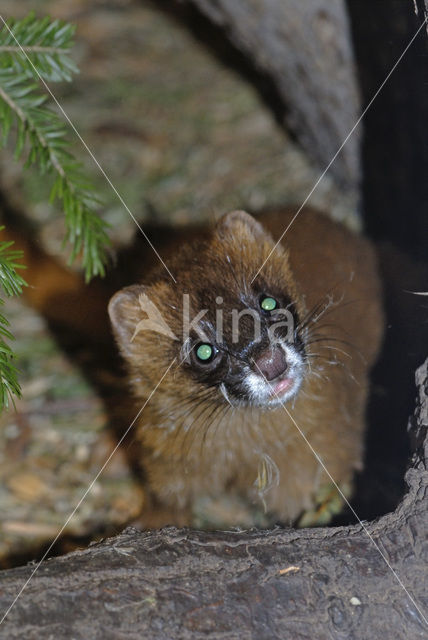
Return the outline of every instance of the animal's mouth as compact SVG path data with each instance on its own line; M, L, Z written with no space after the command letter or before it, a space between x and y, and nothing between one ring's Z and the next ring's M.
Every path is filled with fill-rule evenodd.
M268 383L270 387L270 397L274 396L279 397L291 388L294 384L294 380L290 377L286 377L274 383Z
M298 369L294 371L270 381L260 375L250 374L246 377L246 400L241 396L240 403L261 407L271 408L282 405L294 397L299 391L302 381L303 375ZM228 402L233 403L234 394L227 394L225 386L223 386L222 392Z
M273 382L264 381L266 386L268 387L269 393L265 402L267 406L273 406L282 404L286 402L290 399L295 396L300 387L301 381L301 376L298 375L294 376L289 376L281 378Z

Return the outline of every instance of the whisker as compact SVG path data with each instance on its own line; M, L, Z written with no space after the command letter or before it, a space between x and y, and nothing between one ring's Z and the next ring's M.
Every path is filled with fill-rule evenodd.
M215 395L213 389L204 389L197 397L193 396L181 400L168 409L170 418L175 420L175 436L172 444L174 448L179 437L183 437L183 432L184 428L186 431L183 442L183 445L187 437L198 417L193 414L197 411L199 407L202 407L201 411L212 402ZM185 428L184 422L187 415L192 416L192 422Z
M218 405L209 406L199 414L197 420L200 424L195 424L194 429L192 429L193 437L191 442L186 452L186 456L189 456L190 452L201 432L203 429L203 436L200 443L200 451L199 456L201 458L206 438L207 433L217 414L227 408L227 405L217 404Z
M242 283L240 283L237 277L235 269L232 264L231 258L230 257L228 253L226 256L226 262L228 263L233 279L234 279L237 286L239 292L242 288ZM244 283L245 281L245 276L243 279Z
M315 304L309 312L305 316L301 322L297 326L297 330L301 331L308 327L311 323L316 324L323 317L328 317L332 312L358 302L358 299L346 300L348 301L343 302L345 294L344 292L339 300L335 301L330 296L329 298L329 291L326 295L327 301L323 298ZM323 309L322 308L324 301L325 305Z
M227 413L231 410L229 406L227 405L223 405L223 408L224 410L220 417L220 419L217 423L213 436L213 439L216 439L218 430L221 423L226 414ZM212 424L209 426L209 430L211 428ZM208 429L207 432L208 434Z
M226 414L230 409L227 405L219 405L216 411L213 415L213 417L211 421L206 428L201 443L201 447L200 451L202 455L203 448L205 445L208 434L211 428L214 423L215 418L218 417L216 429L214 436L215 437L217 433L218 428L222 420ZM220 412L217 410L220 409Z
M321 307L327 298L327 307L331 306L332 302L333 302L332 295L334 291L339 285L344 283L347 279L344 279L337 282L329 288L325 294L318 300L306 314L302 320L302 322L305 322L306 318L310 317L314 314L314 310ZM342 300L344 294L342 294Z
M320 345L319 348L327 349L341 353L350 359L352 359L352 356L348 353L341 349L340 348L329 345Z
M321 334L319 334L319 338L317 333L314 333L312 339L312 335L309 339L307 343L308 345L321 343L326 342L332 342L345 345L353 349L356 353L361 359L364 364L368 364L366 359L359 348L354 344L346 340L340 338L329 336L324 336Z
M190 426L186 434L182 443L182 459L187 458L199 432L203 425L203 421L205 418L207 413L214 410L219 405L207 404L203 403L201 410L197 415ZM185 446L187 441L190 436L190 442L188 447L185 452Z

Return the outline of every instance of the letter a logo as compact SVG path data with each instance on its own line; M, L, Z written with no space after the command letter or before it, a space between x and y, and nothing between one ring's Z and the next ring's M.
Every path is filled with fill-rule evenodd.
M152 303L148 296L144 293L139 295L139 304L142 310L147 314L148 318L140 321L137 324L133 335L131 341L131 343L140 331L152 331L163 334L172 339L178 340L165 321L154 303Z

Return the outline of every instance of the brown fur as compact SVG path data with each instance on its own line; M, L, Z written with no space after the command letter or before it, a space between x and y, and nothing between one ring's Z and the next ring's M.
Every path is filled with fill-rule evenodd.
M282 210L266 214L261 220L266 231L248 215L235 212L222 219L215 230L193 234L190 244L173 242L162 253L178 284L173 283L159 264L146 274L141 284L126 288L115 295L110 303L110 315L118 344L127 363L137 409L146 404L138 420L137 431L142 447L142 462L147 475L152 501L168 514L160 522L191 524L195 507L203 499L215 500L225 495L235 496L249 505L264 505L273 520L292 522L304 511L311 508L320 486L330 480L293 422L297 424L339 485L349 484L355 469L361 469L363 452L364 416L369 370L377 354L382 333L381 297L374 255L369 243L317 212L306 208L292 226L254 282L262 290L285 292L292 300L301 320L312 310L316 321L310 323L306 337L307 364L301 389L286 406L292 418L282 406L270 409L248 406L231 407L215 386L208 386L195 377L182 361L181 341L150 331L141 331L131 340L138 323L147 317L139 303L139 295L144 292L154 302L174 334L180 339L182 332L181 319L182 293L189 293L193 315L204 307L214 313L216 295L224 298L224 318L233 307L241 308L240 296L274 246L273 239L279 238L295 212ZM274 476L263 491L255 483L265 462ZM230 335L230 325L225 321L225 335ZM175 363L161 381L173 359ZM229 524L240 524L232 518Z

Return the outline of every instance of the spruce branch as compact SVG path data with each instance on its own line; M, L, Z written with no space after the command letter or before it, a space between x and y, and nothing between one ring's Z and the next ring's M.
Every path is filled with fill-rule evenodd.
M81 253L86 280L96 275L105 275L106 251L109 241L106 231L108 225L95 213L100 203L78 163L68 149L67 130L58 115L46 105L47 95L39 92L39 86L34 80L34 75L38 80L35 68L43 77L65 79L71 66L66 62L69 58L62 52L58 54L53 67L51 54L34 52L34 69L30 63L22 65L22 55L18 64L7 65L11 52L1 52L1 34L9 47L9 39L4 35L5 27L0 31L0 123L2 130L2 144L6 145L11 128L15 123L17 131L15 157L19 159L25 148L29 149L25 163L26 167L36 164L42 174L55 174L50 200L61 199L65 215L66 235L65 241L71 244L71 262ZM16 23L25 47L42 46L54 42L58 48L69 46L73 28L58 21L43 20L39 21L30 16ZM39 55L44 56L41 70L35 65L40 63Z
M14 396L20 397L21 392L18 380L18 372L13 363L15 357L12 350L4 340L14 340L12 333L7 329L9 322L3 314L0 314L0 410L8 407ZM10 241L0 241L0 286L6 296L21 295L22 289L26 284L25 280L18 274L17 270L25 267L19 261L22 257L22 251L11 249L14 243ZM0 297L0 306L4 306L4 300ZM5 228L0 227L0 232Z
M73 45L72 39L75 31L75 26L59 20L52 21L48 16L37 20L33 12L21 20L9 19L0 30L0 66L13 69L16 74L27 73L30 78L34 78L34 67L45 81L71 81L73 73L78 73L78 69L73 61L68 55Z
M81 254L86 280L97 275L104 275L107 260L106 251L109 241L106 230L108 226L97 214L100 202L81 167L69 150L70 144L67 138L67 130L57 113L46 105L48 96L40 90L40 81L70 81L77 68L69 56L75 27L60 20L52 20L48 17L37 19L32 13L22 20L9 19L0 29L0 146L5 146L9 140L11 131L15 132L15 158L19 158L25 154L25 167L36 166L42 175L48 174L53 176L53 184L50 196L51 201L60 198L65 216L66 237L63 241L71 244L71 261ZM14 396L19 396L20 392L13 352L4 340L13 340L7 319L0 313L0 408L8 407ZM12 243L0 241L0 287L6 296L19 295L25 282L18 273L20 253L12 249ZM0 307L5 301L0 298Z

